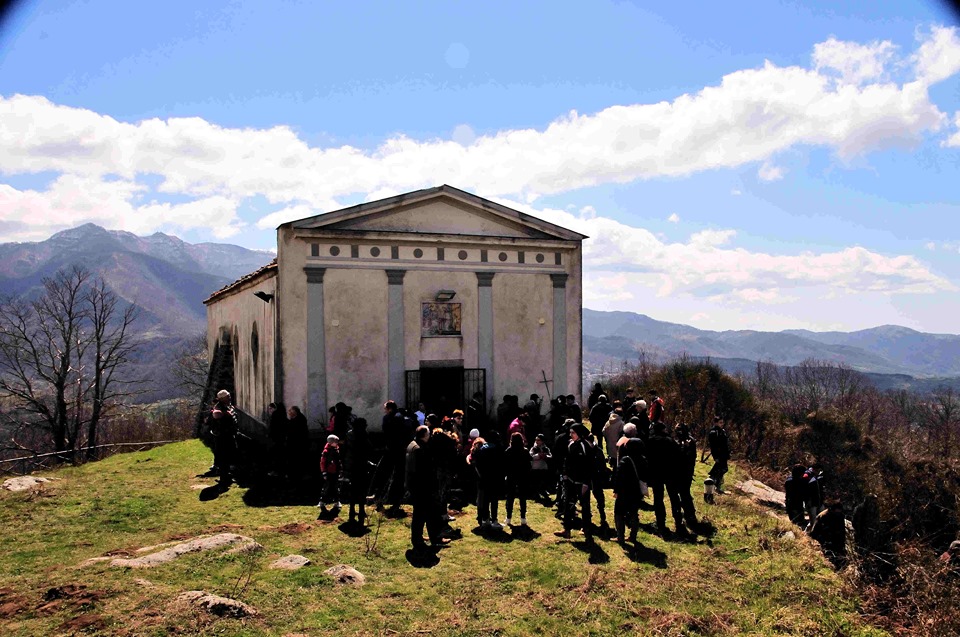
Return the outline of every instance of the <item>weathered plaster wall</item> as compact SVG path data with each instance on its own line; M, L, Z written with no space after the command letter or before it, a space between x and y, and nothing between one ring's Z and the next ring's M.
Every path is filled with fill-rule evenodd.
M422 360L463 360L463 367L477 367L477 276L470 272L452 272L417 270L408 270L404 278L404 299L405 363L408 370L418 369ZM454 302L461 302L461 336L421 337L421 303L434 301L437 292L442 289L456 291Z
M548 380L552 378L553 360L553 287L548 274L527 274L497 273L493 279L494 329L494 399L499 400L505 393L525 397L533 393L545 395L542 372L546 372Z
M307 402L307 350L306 346L307 296L307 282L304 270L308 253L306 243L296 238L291 230L280 230L278 234L278 262L279 266L278 309L280 316L282 372L283 376L283 400L286 406L298 405L312 424L321 414Z
M387 278L384 270L364 270L328 269L324 277L324 326L326 337L327 406L341 401L353 407L356 414L368 418L374 427L379 423L376 417L382 413L382 402L386 400L387 366Z
M273 295L276 291L276 276L250 285L243 286L207 306L207 335L208 353L212 360L214 348L224 329L230 336L234 358L235 404L250 415L262 420L266 414L266 405L274 401L273 390L274 386L275 302L264 302L253 294L259 291Z

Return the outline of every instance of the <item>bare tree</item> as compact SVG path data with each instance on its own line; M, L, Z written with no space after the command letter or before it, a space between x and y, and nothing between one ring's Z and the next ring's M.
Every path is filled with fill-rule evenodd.
M178 387L184 389L189 395L200 399L206 389L209 371L209 365L206 334L198 334L184 342L176 354L173 370L173 377Z
M21 412L33 417L32 424L50 431L55 451L73 452L80 447L82 433L86 432L88 447L96 443L98 426L112 405L131 392L133 380L123 376L122 371L136 347L132 328L137 316L137 309L131 305L121 309L118 299L99 277L94 278L85 268L75 266L43 280L43 293L36 300L8 299L0 302L0 392Z

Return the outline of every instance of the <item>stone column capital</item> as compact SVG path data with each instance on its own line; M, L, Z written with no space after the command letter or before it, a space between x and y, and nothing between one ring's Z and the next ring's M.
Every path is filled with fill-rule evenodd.
M562 273L564 274L551 274L550 276L553 284L553 288L566 288L566 282L568 278L568 274Z
M385 270L388 280L388 285L402 285L406 270L394 269Z
M326 268L309 267L305 267L304 271L306 275L308 284L322 284L323 282Z
M492 287L492 279L494 278L495 272L476 272L478 283L478 287Z

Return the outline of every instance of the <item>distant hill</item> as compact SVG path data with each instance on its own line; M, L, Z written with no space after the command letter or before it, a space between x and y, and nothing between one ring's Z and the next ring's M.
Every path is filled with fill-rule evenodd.
M806 330L771 332L748 330L711 331L656 320L644 315L627 312L605 312L583 309L584 364L592 373L621 361L636 361L641 351L648 357L660 360L682 355L698 358L710 358L732 373L741 372L761 361L783 366L793 366L810 359L841 363L864 373L879 387L930 388L939 384L957 385L960 374L960 336L924 333L898 326L885 326L854 332L814 332Z
M142 312L138 330L147 343L142 349L141 371L158 389L148 394L148 398L167 398L170 391L165 380L173 354L184 340L205 330L206 313L202 302L210 293L269 262L274 254L231 245L211 243L189 244L176 237L160 233L142 237L126 232L107 230L92 223L53 234L46 241L0 244L0 295L31 297L41 292L43 279L66 267L81 265L103 278L109 287L123 302L138 306Z

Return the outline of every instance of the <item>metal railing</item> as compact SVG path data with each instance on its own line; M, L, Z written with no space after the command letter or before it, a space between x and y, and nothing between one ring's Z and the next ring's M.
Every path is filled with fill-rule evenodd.
M169 440L157 441L116 443L83 448L71 451L63 451L32 455L0 460L0 475L25 475L39 471L51 470L66 464L80 464L85 462L99 460L121 452L142 451L175 441Z

